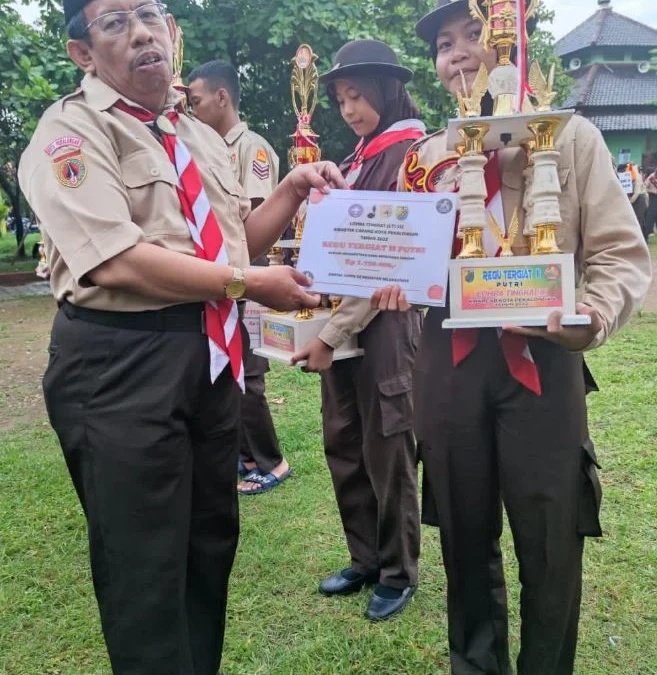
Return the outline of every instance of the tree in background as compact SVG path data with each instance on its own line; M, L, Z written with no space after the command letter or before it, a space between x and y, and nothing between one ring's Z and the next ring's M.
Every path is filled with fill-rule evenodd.
M421 105L428 126L435 128L451 109L448 99L435 82L426 45L415 37L414 24L418 18L432 7L432 0L333 0L329 4L322 0L208 0L198 3L193 0L173 0L167 4L184 31L185 61L183 74L201 63L216 58L227 59L237 67L241 75L243 93L241 109L250 125L269 140L281 156L286 156L296 121L292 110L290 94L291 61L299 44L307 42L319 56L318 67L321 73L331 68L333 55L348 40L360 38L376 38L388 42L397 52L402 63L416 71L416 79L408 88ZM320 135L320 144L326 159L340 160L353 149L356 140L323 95L312 125Z
M11 214L16 227L17 257L24 257L23 236L23 205L17 178L18 162L23 151L26 147L40 117L48 106L62 95L73 89L78 78L76 68L67 57L61 36L49 30L47 20L42 26L37 28L27 25L10 5L9 0L0 0L0 188L4 192L11 207ZM51 4L50 14L56 9Z

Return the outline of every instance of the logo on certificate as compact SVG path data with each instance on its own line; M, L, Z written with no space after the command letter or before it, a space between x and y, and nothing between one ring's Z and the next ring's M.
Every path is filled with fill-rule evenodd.
M393 208L391 205L381 205L379 210L379 214L382 219L386 219L391 217L392 216Z
M409 208L406 206L397 206L395 214L397 219L401 221L405 221L408 217L409 213Z
M444 298L445 292L445 287L436 284L431 286L428 290L427 295L430 299L435 300L440 300Z
M448 199L441 199L437 202L436 207L437 211L441 214L447 214L451 212L453 208L452 200Z
M555 265L551 265L546 268L544 272L545 278L550 281L555 281L559 279L560 275L560 270L559 266Z
M359 218L363 213L363 207L359 204L352 204L354 205L350 206L348 212L351 217L355 218Z

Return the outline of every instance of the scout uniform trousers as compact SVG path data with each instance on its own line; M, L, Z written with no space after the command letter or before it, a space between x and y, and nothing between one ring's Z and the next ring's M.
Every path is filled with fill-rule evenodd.
M582 357L543 339L530 339L530 348L539 370L544 395L537 397L512 379L502 354L496 329L480 330L476 349L455 369L452 365L451 332L440 327L448 311L433 309L428 314L416 363L415 389L417 437L424 468L423 522L440 527L442 550L448 582L449 646L453 675L510 675L513 671L509 660L506 592L499 539L502 531L502 502L506 508L520 568L522 628L518 675L572 675L581 598L583 537L601 535L598 516L601 494L595 468L595 455L588 434Z
M422 326L422 313L413 310L408 313L380 313L359 336L359 345L366 351L363 357L336 361L321 377L323 423L325 452L350 553L352 570L367 575L380 569L380 583L400 590L417 584L417 565L420 543L416 448L412 428L412 368Z
M645 229L644 233L648 238L653 232L657 226L657 194L649 193L649 205L647 214L645 220Z
M93 582L114 675L216 675L221 658L228 581L238 540L239 526L235 473L239 447L239 390L228 367L213 385L210 381L208 340L201 332L201 305L186 305L156 312L126 313L85 311L65 303L55 317L49 350L51 358L42 384L50 420L58 435L69 470L87 519ZM99 320L107 324L133 321L138 329L98 324Z

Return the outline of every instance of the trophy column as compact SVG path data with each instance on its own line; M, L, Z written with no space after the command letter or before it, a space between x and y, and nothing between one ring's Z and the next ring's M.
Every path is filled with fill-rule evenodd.
M536 149L532 156L534 165L534 176L531 191L531 196L533 203L530 226L530 231L535 232L536 239L534 255L545 255L561 253L557 243L557 231L562 222L560 213L559 196L561 192L557 166L560 153L554 149L555 133L561 121L557 118L546 118L536 120L528 123L528 127L535 137Z
M459 222L458 235L463 241L461 254L457 257L461 259L484 258L485 254L483 247L483 232L486 225L486 209L485 202L487 195L484 173L484 168L488 160L483 153L483 144L484 138L489 128L487 124L469 124L462 127L459 131L465 142L465 152L458 162L462 170L461 184L459 196L461 213Z

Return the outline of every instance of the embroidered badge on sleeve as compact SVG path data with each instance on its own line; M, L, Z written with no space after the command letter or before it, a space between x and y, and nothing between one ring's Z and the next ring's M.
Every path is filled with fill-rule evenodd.
M47 155L52 158L52 164L55 175L57 179L62 185L72 188L77 188L83 183L86 178L88 173L84 154L82 151L83 139L73 136L65 136L54 140L43 150Z
M255 161L253 161L252 170L253 174L260 180L267 180L270 176L270 169L268 156L266 151L263 147L257 150Z

